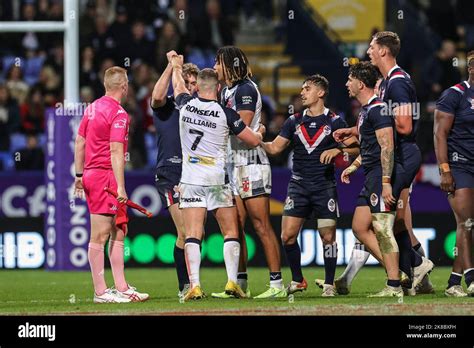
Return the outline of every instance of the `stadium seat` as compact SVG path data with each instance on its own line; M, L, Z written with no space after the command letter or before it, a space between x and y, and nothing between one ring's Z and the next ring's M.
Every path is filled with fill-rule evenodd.
M26 137L24 134L18 133L14 133L10 135L10 152L12 153L16 151L26 147L27 141Z
M43 65L45 57L38 56L38 57L27 58L24 69L24 78L25 82L29 85L33 85L34 84L38 81L41 69Z
M2 162L3 166L3 171L11 171L15 169L15 166L12 153L11 153L7 151L1 151L0 154L0 162Z

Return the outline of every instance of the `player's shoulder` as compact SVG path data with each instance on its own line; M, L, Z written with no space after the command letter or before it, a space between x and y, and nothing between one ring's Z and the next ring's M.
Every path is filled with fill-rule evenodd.
M377 97L378 98L376 98L370 102L367 108L367 113L370 115L380 114L383 109L387 107L387 104L381 99Z
M448 91L450 93L456 93L462 95L470 88L469 84L467 81L463 81L450 87L445 91Z
M258 91L258 87L257 86L251 79L247 78L238 82L235 87L236 89L236 93L244 94L251 93L255 93Z

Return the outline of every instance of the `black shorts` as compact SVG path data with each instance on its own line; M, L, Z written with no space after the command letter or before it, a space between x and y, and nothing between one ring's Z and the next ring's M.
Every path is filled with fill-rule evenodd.
M407 176L404 171L402 166L399 164L395 164L392 176L392 194L397 202L394 204L390 204L384 201L382 197L382 177L381 168L374 169L366 175L364 185L357 199L357 206L369 206L371 213L390 212L395 212L397 208L398 199L399 199L401 191L405 188L405 180Z
M302 218L309 218L313 216L322 219L337 219L339 216L339 211L337 201L337 191L335 186L323 189L311 189L312 185L302 181L290 180L288 188L288 192L284 208L283 215Z
M458 165L454 166L451 165L451 171L454 181L455 185L455 189L470 188L474 188L474 166L462 166Z
M400 173L401 177L400 179L403 185L402 189L410 188L417 174L420 169L422 163L422 159L421 152L418 147L416 143L405 143L401 146L403 146L402 154L400 159L402 164L404 173Z
M181 166L177 167L161 167L157 169L155 176L155 184L161 200L164 207L168 208L174 204L179 203L179 194L177 190L177 187L179 184L181 176Z

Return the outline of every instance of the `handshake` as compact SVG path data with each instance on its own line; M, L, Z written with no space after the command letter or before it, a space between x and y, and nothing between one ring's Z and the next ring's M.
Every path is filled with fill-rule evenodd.
M177 69L182 68L184 62L184 58L183 55L178 55L176 51L172 50L172 51L167 52L166 56L167 56L168 61L171 65L173 69Z

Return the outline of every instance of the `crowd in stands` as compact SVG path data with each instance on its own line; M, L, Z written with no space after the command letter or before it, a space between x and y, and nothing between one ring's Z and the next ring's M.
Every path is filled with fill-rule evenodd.
M270 21L272 17L272 0L142 0L138 1L128 0L78 0L80 5L79 21L80 75L80 102L89 103L104 93L102 80L105 69L119 64L129 70L130 89L128 99L124 106L131 117L128 169L153 168L156 152L152 111L149 106L152 88L167 64L166 51L175 50L184 54L186 59L201 68L213 66L216 47L234 44L240 26L254 23L257 19ZM41 149L44 145L45 110L63 100L64 53L62 33L0 33L0 161L0 170L43 169L43 161L30 159L28 167L14 159L21 153L42 158ZM432 112L434 102L442 91L465 77L465 72L452 62L459 52L474 49L474 0L431 1L421 0L408 0L423 15L427 25L439 38L439 48L414 74L420 101L426 105L426 112ZM63 0L0 0L0 21L63 21ZM288 115L275 112L269 96L264 96L263 119L267 127L267 140L275 137ZM279 157L271 159L276 166L287 166L288 152ZM296 112L302 107L297 94L291 102ZM410 67L401 65L411 72Z

